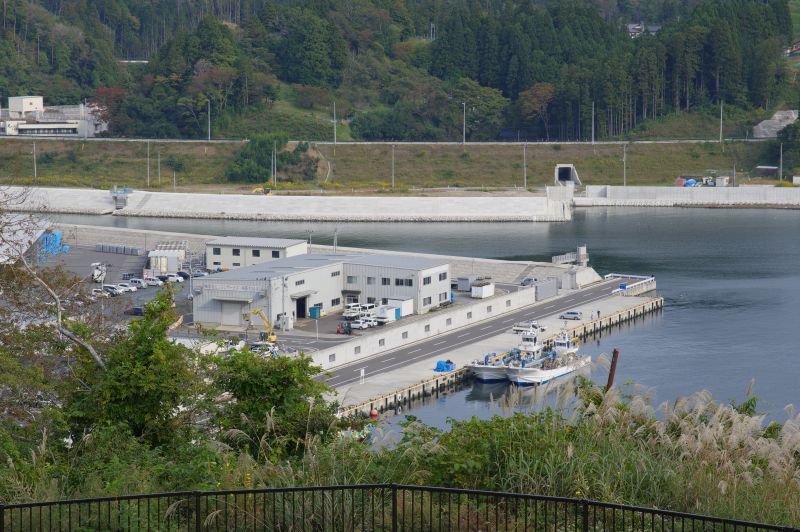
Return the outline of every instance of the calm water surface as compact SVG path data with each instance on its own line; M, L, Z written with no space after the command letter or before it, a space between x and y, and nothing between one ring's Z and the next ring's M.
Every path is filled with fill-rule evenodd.
M650 389L655 401L671 400L707 388L719 401L743 400L749 380L755 379L754 391L761 399L760 410L780 418L784 405L800 402L800 354L797 347L800 330L800 211L778 210L666 209L599 209L579 210L573 223L500 224L482 223L399 224L395 223L354 224L211 221L84 216L59 216L63 222L220 235L266 236L306 238L310 229L312 242L330 244L337 227L339 245L507 259L549 261L551 255L573 250L577 244L587 243L592 264L601 273L613 272L654 274L667 305L662 313L588 343L583 349L595 356L619 347L621 355L616 382L634 381ZM441 427L448 417L486 416L498 410L485 399L498 389L475 388L455 393L412 412L423 420ZM597 369L593 377L604 383L607 370Z

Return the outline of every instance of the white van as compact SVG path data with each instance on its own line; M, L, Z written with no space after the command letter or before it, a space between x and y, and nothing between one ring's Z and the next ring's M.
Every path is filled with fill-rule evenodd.
M366 303L360 305L360 315L363 317L374 317L376 312L376 305L373 303Z
M346 319L351 318L358 318L361 314L361 309L359 303L349 303L345 305L345 309L342 316Z
M128 281L132 286L134 286L139 289L144 289L148 287L149 285L142 279L137 278L133 278Z

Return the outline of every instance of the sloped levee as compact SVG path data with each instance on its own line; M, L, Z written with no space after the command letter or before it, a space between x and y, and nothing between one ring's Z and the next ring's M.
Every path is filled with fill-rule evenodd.
M621 206L686 207L757 207L800 208L800 188L781 188L769 186L714 187L664 187L632 186L587 186L583 196L577 196L573 199L575 207L610 206Z

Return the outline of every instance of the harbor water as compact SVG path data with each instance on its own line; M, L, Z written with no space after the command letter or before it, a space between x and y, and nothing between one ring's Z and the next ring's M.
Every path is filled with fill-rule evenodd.
M587 342L582 349L596 357L617 347L621 354L616 383L635 382L648 391L654 405L707 389L718 401L743 401L749 382L754 379L753 392L760 398L758 410L781 419L784 406L800 401L800 210L779 210L644 208L594 208L577 211L572 223L350 223L293 223L131 218L108 216L56 216L54 221L202 234L310 238L313 243L332 244L336 232L338 245L516 260L544 260L586 243L592 264L601 273L617 272L656 275L659 294L665 297L665 310ZM487 399L505 393L503 386L468 388L414 409L412 413L428 423L443 427L448 417L490 416L500 407ZM599 382L606 382L607 368L595 368L591 375Z

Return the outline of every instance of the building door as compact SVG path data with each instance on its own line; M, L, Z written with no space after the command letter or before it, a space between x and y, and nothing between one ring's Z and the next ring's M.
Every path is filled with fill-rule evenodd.
M296 319L306 318L307 314L307 296L305 297L301 297L296 300Z
M227 326L240 326L243 309L243 304L236 302L223 301L221 304L221 311L220 324Z

